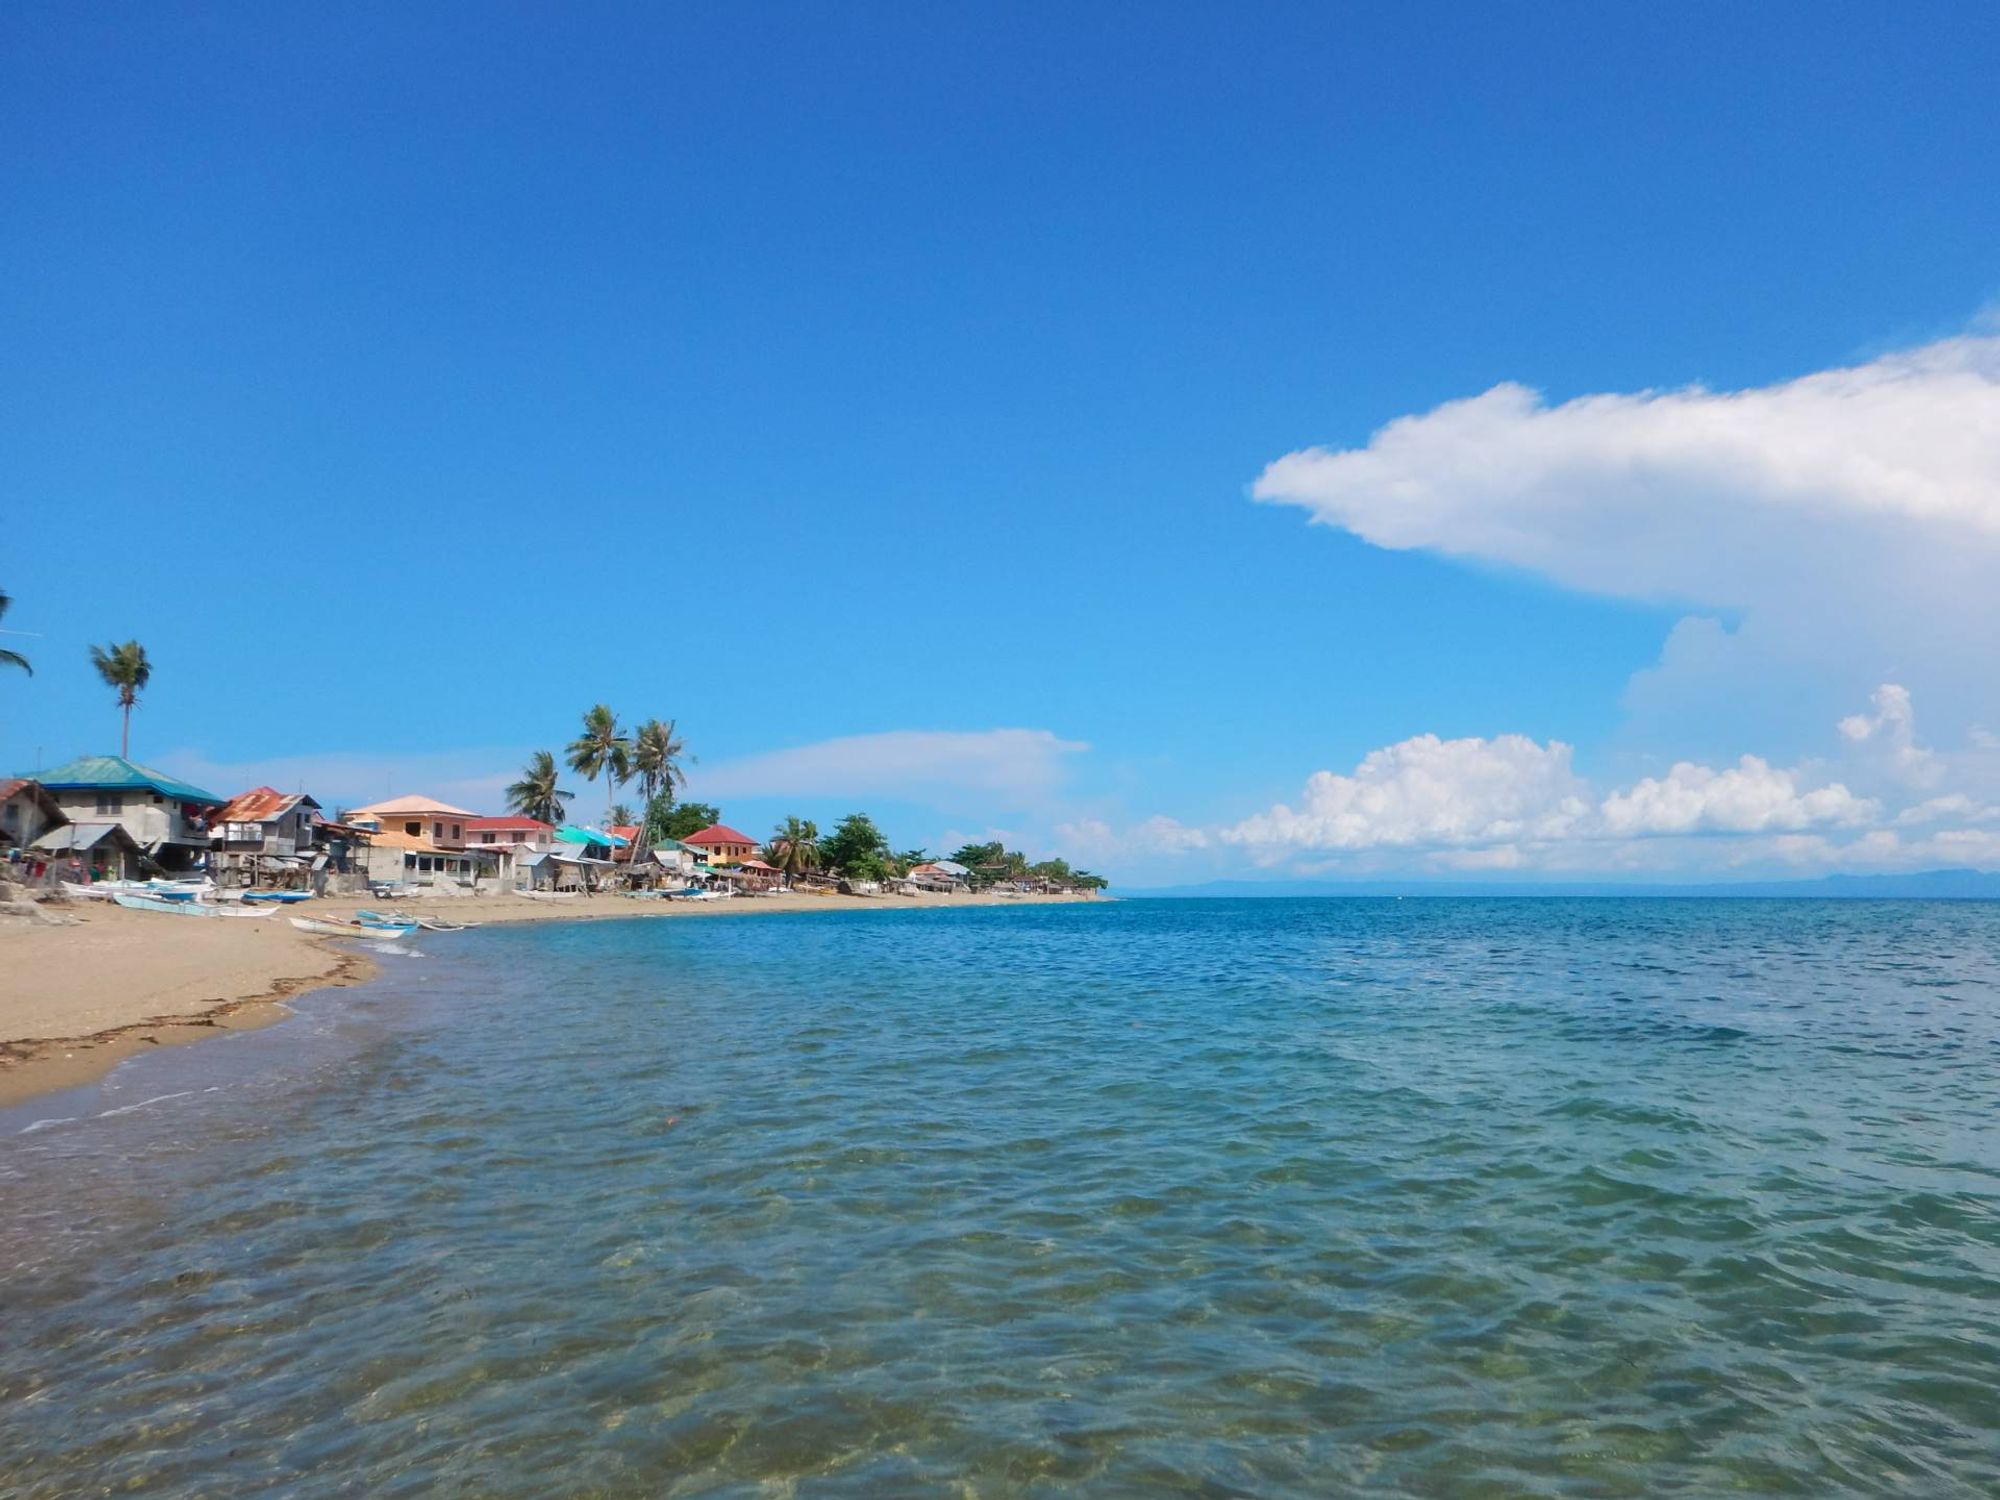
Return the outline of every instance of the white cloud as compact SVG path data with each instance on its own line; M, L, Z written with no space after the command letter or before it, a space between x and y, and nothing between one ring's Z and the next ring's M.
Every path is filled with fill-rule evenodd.
M1989 605L2000 545L2000 338L1970 335L1752 390L1685 389L1590 395L1554 404L1516 383L1389 422L1361 449L1302 449L1270 463L1253 486L1257 500L1292 505L1381 547L1422 550L1529 570L1581 591L1734 613L1731 627L1698 616L1685 622L1656 665L1635 678L1626 701L1647 744L1679 743L1713 725L1740 733L1751 722L1796 738L1816 733L1827 704L1889 677L1915 687L1962 726L2000 717L2000 678L1987 665L2000 650L2000 612Z
M1837 727L1841 735L1853 743L1875 746L1885 755L1892 774L1914 784L1930 784L1943 771L1934 753L1916 743L1914 709L1909 691L1899 684L1883 684L1872 694L1873 715L1854 714L1841 719Z
M1989 550L2000 534L2000 339L1965 337L1760 389L1723 393L1702 389L1584 396L1552 407L1533 391L1513 383L1388 424L1361 450L1307 449L1273 462L1255 484L1256 498L1305 506L1318 519L1390 548L1422 547L1531 568L1576 587L1623 595L1688 598L1715 605L1747 604L1772 562L1788 569L1811 544L1800 528L1834 520L1959 539Z
M1606 798L1600 809L1601 830L1615 836L1642 834L1739 833L1802 829L1827 824L1846 826L1868 822L1881 810L1875 802L1855 796L1841 783L1801 792L1796 772L1774 769L1756 756L1744 755L1735 767L1720 771L1687 762L1676 763L1664 778L1647 778Z
M1262 863L1412 850L1432 867L1459 870L1669 870L1766 863L1907 868L1925 858L1973 862L2000 848L2000 832L1979 826L1997 816L1990 806L1960 791L1900 807L1855 792L1824 765L1780 768L1753 754L1721 768L1689 761L1601 794L1573 770L1568 745L1505 735L1447 741L1424 735L1369 753L1349 775L1322 770L1311 777L1299 807L1281 804L1216 831L1219 843L1245 849ZM1874 694L1875 715L1842 720L1839 731L1858 754L1884 747L1903 759L1931 756L1915 742L1909 694L1887 684ZM1901 838L1895 828L1917 825L1930 830L1916 843Z
M1125 860L1179 856L1206 849L1213 842L1207 832L1162 815L1156 815L1120 831L1101 818L1087 817L1057 824L1052 833L1057 847L1074 863L1088 866Z
M1224 842L1263 849L1362 850L1378 847L1489 844L1523 838L1562 838L1589 812L1588 787L1571 769L1571 747L1556 741L1543 745L1521 735L1445 740L1425 734L1369 753L1349 776L1323 770L1310 777L1299 809L1282 803L1219 832Z
M1006 728L969 732L907 730L843 737L701 766L691 778L689 795L707 799L771 796L883 796L938 803L964 800L968 795L1005 807L1035 806L1051 797L1067 778L1069 760L1089 746L1060 738L1048 730Z

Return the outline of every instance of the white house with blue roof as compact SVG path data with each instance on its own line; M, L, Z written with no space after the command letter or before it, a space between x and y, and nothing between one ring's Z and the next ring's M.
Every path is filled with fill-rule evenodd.
M169 871L189 869L210 849L209 818L226 800L173 777L114 755L84 757L34 774L73 825L118 824L152 862Z

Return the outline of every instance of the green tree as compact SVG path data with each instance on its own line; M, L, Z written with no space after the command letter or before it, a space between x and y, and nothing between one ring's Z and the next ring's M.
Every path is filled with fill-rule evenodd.
M631 766L637 780L641 796L647 804L663 794L671 805L676 786L685 786L686 778L680 762L685 753L685 742L677 736L675 721L652 719L639 725L632 738Z
M721 822L721 813L715 805L696 802L677 804L659 811L663 814L656 826L655 838L681 840L705 828ZM649 819L655 812L649 805Z
M122 711L121 757L129 757L129 727L131 711L138 701L138 694L150 684L151 666L144 649L136 640L107 647L90 646L90 656L93 665L105 683L116 690L118 703Z
M19 653L10 650L0 649L0 665L17 667L32 676L34 671L27 659ZM4 617L11 605L11 598L4 590L0 590L0 619Z
M574 795L559 788L560 773L552 753L543 749L534 753L519 780L509 786L505 793L509 809L519 815L553 825L564 824L568 816L566 805Z
M620 802L613 805L608 812L608 825L621 827L635 824L639 821L631 808L628 804Z
M631 743L617 722L616 716L608 705L597 704L583 715L582 732L567 748L567 763L571 769L593 781L602 776L606 784L608 806L616 801L618 789L632 774Z
M818 829L813 822L789 815L774 831L766 853L767 861L789 877L805 873L817 867L820 856Z
M889 847L887 840L869 816L858 812L844 817L836 826L831 836L820 844L820 855L828 866L849 876L864 879L882 879L885 873Z

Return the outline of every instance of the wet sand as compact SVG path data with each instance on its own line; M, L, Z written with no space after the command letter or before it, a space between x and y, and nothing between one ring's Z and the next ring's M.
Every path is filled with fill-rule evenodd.
M375 968L360 944L302 933L286 920L288 913L336 919L388 904L363 897L331 897L290 906L267 920L200 919L129 910L93 901L67 902L61 909L77 918L75 925L0 927L0 1107L92 1081L138 1051L271 1023L289 1014L283 1001L305 990L363 982ZM788 894L698 904L604 896L541 902L512 894L403 901L397 909L454 921L500 923L646 918L669 920L828 911L876 911L1043 904L1093 899L1084 897L991 896L849 897Z

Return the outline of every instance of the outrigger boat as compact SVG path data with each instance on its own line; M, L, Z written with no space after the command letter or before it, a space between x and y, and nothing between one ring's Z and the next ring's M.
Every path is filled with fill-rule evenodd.
M409 936L420 930L416 924L400 925L371 925L357 921L351 922L338 920L289 917L289 921L296 929L318 935L358 938L381 942L392 941Z
M276 890L247 890L242 893L241 899L246 902L296 903L311 899L311 893L302 891Z
M109 894L117 905L128 909L145 910L185 916L246 918L255 919L276 915L272 910L258 911L181 899L164 899L116 891Z
M546 901L578 899L581 893L573 891L556 891L522 890L517 889L514 894L522 898Z
M427 931L440 932L452 932L468 930L481 924L474 923L462 923L399 912L383 914L361 909L356 914L356 920L364 925L379 927L407 926L414 925Z
M65 894L86 899L109 900L120 893L163 900L185 901L202 899L215 893L213 885L207 881L109 880L86 883L58 880Z

